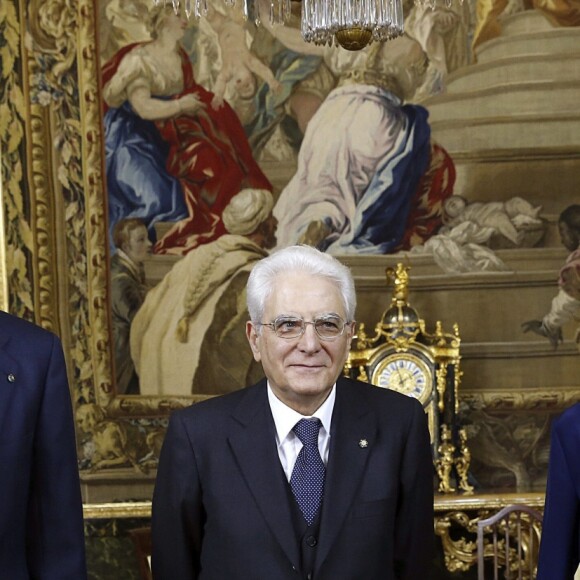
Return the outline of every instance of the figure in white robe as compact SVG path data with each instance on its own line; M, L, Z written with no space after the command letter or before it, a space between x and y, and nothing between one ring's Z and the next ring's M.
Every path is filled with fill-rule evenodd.
M332 47L323 49L324 62L339 79L337 88L332 91L309 122L299 155L297 172L282 192L273 212L279 221L278 236L279 247L302 242L309 243L329 252L386 253L394 250L403 237L407 218L419 181L429 165L430 132L425 109L403 104L422 80L426 65L426 57L419 44L407 35L385 43L373 43L362 51L352 52ZM287 43L287 36L281 37L283 30L275 29L281 41Z
M245 301L245 287L250 271L256 262L267 255L267 249L275 245L275 230L276 222L271 213L273 197L267 190L243 190L234 197L223 212L224 223L229 232L215 241L195 249L178 261L157 286L150 290L143 305L136 314L131 329L131 353L139 379L141 395L215 395L240 388L257 378L253 373L257 372L245 335L245 324L248 319Z

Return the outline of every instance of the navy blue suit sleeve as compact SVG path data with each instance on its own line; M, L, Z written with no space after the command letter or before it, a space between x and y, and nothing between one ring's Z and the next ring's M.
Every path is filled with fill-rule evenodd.
M580 506L577 487L580 483L577 478L580 471L577 466L580 454L580 427L577 420L580 416L580 406L574 421L556 422L552 430L546 497L537 576L537 580L571 580L579 563L579 528Z
M152 505L152 567L154 580L194 579L198 577L200 566L199 560L201 547L203 524L202 492L199 481L194 450L180 413L175 413L171 418L160 456Z
M28 514L27 539L27 560L31 578L46 580L83 580L86 576L82 505L78 469L73 416L65 363L61 345L57 337L52 335L48 344L51 350L47 368L38 370L39 388L43 388L34 435Z
M420 404L416 402L408 433L401 469L401 485L397 516L395 540L395 571L397 579L406 580L427 580L430 576L430 570L432 565L434 544L433 465L429 433L426 416Z

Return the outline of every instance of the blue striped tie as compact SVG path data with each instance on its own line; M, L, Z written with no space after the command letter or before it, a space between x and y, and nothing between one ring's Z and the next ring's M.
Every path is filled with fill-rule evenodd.
M325 474L325 467L318 448L318 436L321 423L318 418L312 419L302 419L294 426L293 431L303 444L296 461L290 480L291 489L297 502L308 525L312 525L321 506L324 488Z

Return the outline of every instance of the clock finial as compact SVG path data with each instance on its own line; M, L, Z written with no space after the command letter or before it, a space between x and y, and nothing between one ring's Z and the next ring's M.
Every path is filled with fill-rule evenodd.
M409 273L410 267L405 267L402 263L398 263L396 269L389 267L386 270L387 284L389 285L392 279L394 287L392 301L392 305L402 306L407 304L409 279Z

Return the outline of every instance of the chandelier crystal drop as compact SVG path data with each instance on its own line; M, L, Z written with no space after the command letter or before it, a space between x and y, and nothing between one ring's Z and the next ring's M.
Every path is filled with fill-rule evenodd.
M283 24L289 20L291 15L291 0L271 0L269 4L269 21L273 24ZM193 15L196 19L207 16L208 8L208 0L185 0L183 4L183 11L188 19ZM242 11L246 19L252 19L258 26L260 23L260 17L254 0L223 0L225 5L229 7L235 6L237 1L242 1ZM153 0L154 6L165 5L171 5L177 15L181 10L182 4L180 0Z
M332 45L334 41L349 50L360 50L371 41L384 41L400 36L403 32L403 9L401 0L302 0L302 9L301 33L305 41L320 45Z
M348 50L360 50L373 41L383 41L392 39L403 34L403 11L402 0L302 0L301 15L301 34L305 41L313 44L330 46L337 44ZM285 24L291 17L291 0L270 0L268 17L271 24ZM207 0L184 0L183 9L188 18L193 15L197 18L207 15ZM241 2L244 16L260 24L260 14L255 4L257 0L223 0L227 6L234 6L236 1ZM154 0L155 5L171 3L176 13L181 9L181 0ZM437 0L415 0L427 2Z

